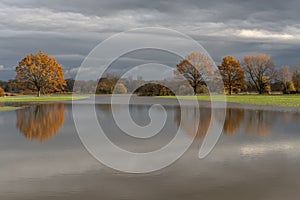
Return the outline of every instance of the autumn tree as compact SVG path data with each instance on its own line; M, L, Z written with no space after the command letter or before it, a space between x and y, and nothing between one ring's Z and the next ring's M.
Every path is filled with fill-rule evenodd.
M5 96L5 92L0 86L0 97L4 97Z
M296 92L298 92L299 94L300 90L300 66L299 66L295 67L295 68L292 79Z
M206 85L206 82L211 78L214 73L214 68L215 64L214 63L209 57L202 53L194 52L190 53L185 59L178 64L175 71L175 75L179 76L183 76L189 83L193 88L194 92L194 94L197 94L197 89L199 85Z
M246 56L244 58L244 62L243 64L245 73L251 86L255 88L259 94L267 93L268 87L270 87L270 83L275 74L274 64L270 56L269 56L262 54L258 54L260 55Z
M293 75L292 71L291 71L289 66L282 66L279 70L278 75L277 73L277 78L278 80L281 84L282 85L282 89L283 93L287 94L295 91L295 89L292 81Z
M234 89L237 91L240 91L245 85L245 77L244 72L241 68L239 61L235 60L233 57L229 56L228 56L223 59L221 66L218 66L218 68L222 77L225 88L228 94L231 95Z
M16 68L17 75L16 76L16 80L21 84L25 84L31 87L37 91L37 96L40 96L41 92L44 93L48 93L53 92L62 91L65 85L64 74L63 69L57 62L54 58L40 51L35 55L31 54L22 59L22 60Z
M101 78L98 83L96 91L96 93L105 94L112 94L115 86L117 83L119 79L118 77L111 75L113 74L109 74L106 76Z

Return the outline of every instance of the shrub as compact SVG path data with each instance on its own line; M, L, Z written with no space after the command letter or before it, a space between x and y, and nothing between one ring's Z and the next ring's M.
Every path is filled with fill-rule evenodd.
M125 84L119 83L117 84L116 85L113 92L115 94L126 94L127 92L127 88L123 85Z
M0 97L4 97L5 96L5 92L0 86Z

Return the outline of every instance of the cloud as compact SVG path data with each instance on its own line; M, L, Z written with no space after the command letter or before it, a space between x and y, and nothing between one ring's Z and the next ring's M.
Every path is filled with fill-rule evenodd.
M260 30L239 30L241 31L237 31L237 36L245 38L265 39L269 39L284 40L292 40L296 38L297 37L290 34L282 33L273 33L268 31Z
M218 63L224 55L232 55L241 59L244 54L266 53L273 55L275 63L291 65L295 65L300 63L298 54L300 41L300 17L299 12L300 4L298 0L283 1L277 0L260 1L216 0L205 1L199 0L180 1L180 0L153 1L143 0L117 0L107 1L89 0L85 1L79 0L68 1L56 0L49 1L27 0L1 0L0 5L0 60L3 65L13 70L19 60L26 55L41 50L57 58L58 62L67 69L80 66L84 58L95 46L108 37L114 34L134 28L154 26L169 28L188 34L203 45ZM123 59L124 67L129 60Z

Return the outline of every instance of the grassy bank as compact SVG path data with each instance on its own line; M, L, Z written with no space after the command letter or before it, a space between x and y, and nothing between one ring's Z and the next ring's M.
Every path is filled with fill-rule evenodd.
M19 107L3 106L5 107L0 107L0 112L3 111L9 111L19 109Z
M277 106L294 107L300 107L300 95L233 95L229 96L228 94L227 98L227 102L238 103L242 104L263 105ZM197 96L197 99L200 100L206 101L210 101L210 96L206 96L205 95L201 96ZM180 96L179 99L195 100L195 96ZM163 96L161 97L157 97L160 98L177 98L173 96Z
M0 102L45 102L62 101L71 101L73 98L72 95L64 95L46 96L37 97L35 96L29 96L24 95L24 96L6 97L0 97ZM73 99L75 100L77 100L87 98L87 96L78 96Z

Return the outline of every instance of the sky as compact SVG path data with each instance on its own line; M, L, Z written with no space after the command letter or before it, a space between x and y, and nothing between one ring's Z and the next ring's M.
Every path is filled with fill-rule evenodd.
M252 55L262 53L271 55L277 68L283 65L295 66L300 64L300 17L299 13L300 5L300 0L291 0L287 1L277 0L269 0L263 1L255 0L247 1L225 0L211 0L207 1L197 0L184 1L180 0L157 1L141 0L63 0L40 1L36 0L0 0L0 80L6 80L14 78L15 74L14 70L20 60L28 54L34 54L41 50L57 59L59 63L64 67L67 77L73 76L84 59L94 47L107 38L121 32L136 28L151 27L160 27L169 28L184 33L199 42L208 52L218 65L224 56L231 55L241 60L246 55ZM115 68L120 69L129 65L135 65L154 61L167 63L175 66L178 59L170 61L170 56L152 56L156 54L147 52L133 53L122 57Z

